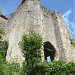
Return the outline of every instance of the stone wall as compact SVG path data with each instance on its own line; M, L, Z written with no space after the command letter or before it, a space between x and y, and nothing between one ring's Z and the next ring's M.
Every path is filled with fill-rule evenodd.
M5 16L1 15L0 16L0 27L5 29L5 34L6 34L4 38L7 40L7 35L8 27L7 22L8 24L8 20Z
M47 9L42 6L41 7L43 14L43 18L42 22L44 26L43 27L43 33L45 34L42 35L44 40L43 42L49 42L53 45L56 50L56 53L55 60L58 60L59 58L59 54L58 50L59 50L57 46L55 34L54 27L54 21L52 16L52 12L51 11Z
M56 43L58 47L59 57L61 59L65 60L65 57L63 47L61 36L60 29L58 23L58 19L57 21L58 18L57 13L59 12L55 11L52 13L52 16L54 20L54 28L56 40L57 43Z
M42 31L42 24L41 26L42 22L41 23L42 19L42 16L40 10L39 2L35 1L28 1L26 5L24 6L20 12L16 14L11 23L12 28L11 28L9 36L9 46L7 54L7 57L6 57L8 61L12 61L13 59L17 59L19 63L22 63L24 59L23 56L23 55L19 47L18 43L19 43L21 39L23 34L26 33L24 34L28 33L28 31L32 30L41 35Z
M66 61L73 61L73 54L74 56L71 44L70 37L69 33L64 23L62 16L56 11L53 13L55 13L54 18L55 18L54 22L55 20L55 32L57 41L57 45L58 45L61 58L62 59ZM71 56L71 54L72 54L72 55Z
M8 20L5 16L1 15L0 16L0 27L4 27L4 29L7 25L7 22Z
M75 52L73 47L71 46L70 39L70 35L68 31L69 30L67 30L62 17L59 12L55 11L56 12L52 12L41 5L40 4L38 0L27 0L22 4L20 4L16 11L14 13L12 17L8 20L6 20L0 17L1 20L0 21L2 23L1 25L5 26L4 24L8 25L5 27L7 31L6 34L7 32L7 36L9 43L9 45L7 53L7 58L6 56L7 61L11 62L12 61L15 59L20 63L21 63L25 60L23 56L23 54L20 48L19 47L18 43L19 43L21 39L23 34L25 33L26 35L29 31L33 31L38 34L41 35L42 39L43 37L43 42L49 42L53 45L56 50L55 60L61 59L65 61L75 61L74 58L75 57L73 53ZM42 49L42 60L44 60L44 54Z

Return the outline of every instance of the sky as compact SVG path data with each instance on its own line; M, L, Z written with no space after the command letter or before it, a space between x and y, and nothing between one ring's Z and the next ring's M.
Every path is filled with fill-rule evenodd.
M70 31L72 34L72 38L74 38L75 40L75 7L74 9L75 5L75 0L40 0L40 3L48 9L52 11L56 10L59 11L60 15L61 13L64 20L66 26ZM18 6L21 2L23 0L0 0L1 5L0 3L0 5L1 11L4 16L9 17L11 13L12 13L16 10Z

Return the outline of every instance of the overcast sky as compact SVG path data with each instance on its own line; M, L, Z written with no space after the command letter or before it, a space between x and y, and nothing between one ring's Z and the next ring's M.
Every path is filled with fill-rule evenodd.
M75 11L75 7L74 9L75 5L75 0L40 0L40 3L48 9L52 11L56 10L60 12L62 15L64 19L65 23L65 24L72 33L72 37L75 38L75 13L74 15ZM18 6L21 2L21 0L0 0L1 5L0 3L1 13L2 11L3 15L5 15L7 17L11 16L10 15L10 13L14 12Z

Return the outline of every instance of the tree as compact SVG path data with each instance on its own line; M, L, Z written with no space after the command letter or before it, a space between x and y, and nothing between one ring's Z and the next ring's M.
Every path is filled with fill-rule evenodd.
M40 49L42 45L42 39L40 35L36 34L33 32L29 32L29 34L25 35L25 33L22 37L22 39L19 44L21 49L22 49L22 50L24 54L25 60L26 64L25 62L26 66L25 64L26 67L27 75L30 75L30 71L36 66L36 64L41 62L41 53Z

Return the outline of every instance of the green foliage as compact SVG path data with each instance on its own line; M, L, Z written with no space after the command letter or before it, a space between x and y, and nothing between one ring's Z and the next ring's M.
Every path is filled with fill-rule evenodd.
M42 65L36 65L34 68L31 72L32 75L75 75L75 63L69 62L70 63L66 63L62 61L53 61L55 62L40 64Z
M37 64L31 71L31 75L45 75L45 71L46 67L45 64Z
M24 72L22 70L24 69L20 68L19 64L16 63L8 64L5 62L1 62L0 65L0 75L24 75L22 73Z
M3 39L4 34L5 36L5 32L4 28L0 28L0 61L5 60L7 51L8 46L8 42L4 40Z
M42 44L42 39L39 35L34 33L35 32L31 32L27 35L23 35L22 38L21 42L19 43L20 47L22 50L24 54L25 60L26 64L25 62L26 66L26 69L27 73L29 73L30 70L33 69L33 68L36 64L41 62L41 53L40 49ZM30 74L28 74L28 75L29 75Z
M54 61L50 63L48 63L46 62L38 64L34 67L33 66L33 70L32 68L29 74L30 75L75 75L75 63L71 62L67 63L62 61ZM20 65L16 63L8 64L5 62L0 62L0 75L28 75L23 72L25 71L24 68L22 68L19 66ZM22 66L24 67L26 66Z
M0 60L3 59L1 60L5 60L7 52L8 44L8 42L4 40L3 42L2 40L2 44L0 50ZM2 58L1 59L1 57L2 57Z
M4 35L5 33L5 29L4 28L0 28L0 36L1 34Z

